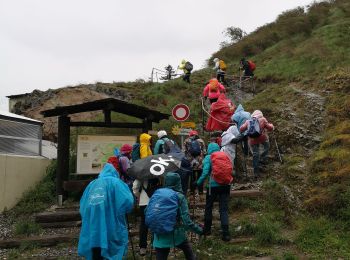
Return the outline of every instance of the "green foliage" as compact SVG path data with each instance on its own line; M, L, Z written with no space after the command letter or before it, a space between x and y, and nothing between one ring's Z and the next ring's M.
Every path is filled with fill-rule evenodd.
M312 253L316 258L319 257L318 259L328 259L331 257L341 257L346 259L350 257L350 253L348 249L350 248L350 239L348 234L344 234L338 230L335 224L333 224L331 220L325 218L321 218L315 219L309 218L304 220L300 224L301 228L297 238L295 242L299 248L308 253Z
M292 253L291 252L287 252L283 254L283 260L298 260L299 258Z
M28 236L32 234L39 234L39 233L41 230L41 226L31 220L25 219L21 219L23 220L19 220L15 225L15 229L14 233L17 235L24 235Z
M13 210L16 216L25 214L29 214L41 211L45 209L55 201L55 180L57 164L56 160L53 160L49 166L47 167L46 174L42 180L32 189L24 193L21 199L18 203Z

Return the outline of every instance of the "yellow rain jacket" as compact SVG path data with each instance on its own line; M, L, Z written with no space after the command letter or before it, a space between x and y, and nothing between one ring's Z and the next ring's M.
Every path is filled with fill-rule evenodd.
M151 145L150 141L151 137L152 136L146 133L144 133L140 135L140 158L144 158L148 156L152 155L152 152L150 147Z

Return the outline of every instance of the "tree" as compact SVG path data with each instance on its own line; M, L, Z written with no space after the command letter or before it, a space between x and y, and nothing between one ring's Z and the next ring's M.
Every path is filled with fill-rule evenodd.
M225 47L231 44L236 43L243 39L247 34L247 33L240 28L231 26L232 27L227 27L223 32L224 36L229 38L229 41L224 41L220 43L221 48L222 47Z

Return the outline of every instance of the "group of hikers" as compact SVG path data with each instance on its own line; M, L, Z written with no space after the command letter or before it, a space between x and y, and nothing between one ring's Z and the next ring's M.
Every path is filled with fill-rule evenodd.
M80 203L80 211L82 218L82 225L78 249L79 255L84 256L88 259L121 259L127 252L128 244L133 239L128 237L129 224L126 217L137 205L141 219L139 227L139 254L143 256L155 249L156 259L160 260L167 259L171 248L180 248L187 259L197 259L187 236L187 231L200 235L211 236L213 206L215 201L219 201L222 241L230 241L228 208L231 186L234 177L238 177L235 171L237 144L242 144L242 151L245 156L251 151L253 158L254 177L259 179L262 167L267 163L267 156L269 149L269 142L267 131L274 131L274 126L268 122L260 110L256 110L251 114L243 109L240 104L231 116L229 127L219 135L211 137L207 146L196 130L192 130L180 149L176 142L170 138L165 130L160 130L157 134L158 138L152 151L152 136L147 133L142 133L139 137L139 142L133 145L125 144L115 151L115 155L109 158L97 179L91 182L85 190ZM130 168L140 160L156 155L160 156L174 151L182 153L181 166L176 170L165 173L160 179L158 175L148 179L135 179L128 174ZM194 223L190 216L188 203L186 197L189 190L191 194L205 194L206 200L203 225ZM149 245L148 234L151 230L151 245ZM212 97L212 106L219 102L220 98L215 102ZM165 165L167 160L159 158ZM264 148L260 155L260 146ZM207 182L205 191L203 186Z
M231 188L234 178L238 179L236 151L239 143L243 151L244 162L250 151L252 155L254 178L258 179L266 163L269 149L269 140L267 132L274 130L274 126L268 122L260 110L256 110L251 114L245 110L241 104L237 107L225 95L225 75L227 66L223 60L216 58L214 60L217 77L210 80L203 89L203 103L208 98L210 103L210 112L205 129L212 133L207 146L196 130L190 131L181 148L170 138L165 130L157 131L157 141L152 143L152 136L147 133L142 133L135 144L123 144L108 160L97 178L86 187L80 202L80 213L82 217L82 225L77 253L89 259L121 259L126 255L129 242L135 255L132 237L127 236L130 229L127 215L135 209L140 217L139 230L139 256L151 255L154 247L157 260L167 260L171 248L178 248L182 250L186 259L197 259L187 236L188 231L201 236L211 236L213 206L215 201L219 201L219 209L221 225L221 240L230 241L228 208ZM206 204L202 224L195 223L189 213L187 198L188 191L193 197L193 202L198 191L199 195L205 194ZM193 65L184 59L178 68L184 71L184 80L189 83ZM255 68L252 68L251 62L242 57L240 64L246 75L251 77ZM172 164L177 167L165 171L165 167ZM156 164L145 166L146 160ZM144 170L150 175L144 178ZM151 241L147 238L150 230ZM260 146L264 151L260 154Z
M214 65L213 69L216 73L216 79L221 83L225 85L227 85L227 83L225 79L226 72L227 70L227 66L224 60L219 58L215 58L213 59ZM254 62L243 57L243 58L240 59L239 66L239 71L243 70L243 74L242 77L253 77L254 75L254 71L256 68L256 66ZM183 75L183 79L185 82L190 83L191 71L192 73L193 68L193 64L190 62L183 59L178 67L178 69L182 70L184 74Z

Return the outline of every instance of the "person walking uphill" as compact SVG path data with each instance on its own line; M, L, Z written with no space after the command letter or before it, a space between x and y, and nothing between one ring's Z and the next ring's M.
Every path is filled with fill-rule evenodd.
M176 247L183 251L186 259L191 260L197 259L193 251L190 243L187 239L186 231L190 231L200 235L202 234L202 229L190 219L189 211L187 201L184 195L182 194L181 179L178 173L169 172L165 177L165 188L171 189L171 190L176 192L177 196L177 210L175 207L175 214L174 218L176 222L175 226L172 231L164 233L159 233L154 229L154 236L153 245L156 250L156 260L165 260L167 259L171 248ZM159 209L152 210L152 200L146 210L146 216L150 216L147 219L149 225L152 231L152 226L156 226L159 232L159 225L157 225L159 221L164 222L161 218L163 214L159 212L164 206L160 205ZM163 191L167 189L159 189ZM155 201L156 203L160 203L159 201ZM167 220L170 219L168 215Z
M157 141L154 148L154 155L160 154L162 153L166 153L169 152L164 150L166 150L164 146L165 145L165 141L170 140L168 136L167 137L167 132L165 130L161 130L159 131L158 131L157 135L159 139ZM175 143L172 140L170 141L173 143Z
M266 130L271 131L275 130L273 124L269 123L260 110L255 110L252 115L252 119L246 121L240 128L240 132L244 132L247 130L248 141L253 154L253 162L254 174L255 178L260 177L260 172L259 167L259 163L266 164L267 160L267 157L270 145L269 144L269 139ZM263 152L260 157L260 145L264 146L263 147Z
M195 181L197 181L201 175L202 173L202 164L204 157L206 153L206 149L204 141L200 138L198 132L195 130L193 130L189 132L189 137L185 139L184 144L184 150L185 156L191 164L192 170L191 178L190 183L190 190L193 194L195 191ZM202 185L198 187L198 191L201 195L203 192L203 185Z
M237 124L237 128L240 129L240 128L247 120L251 119L251 114L248 112L246 112L241 104L239 104L234 114L231 118L231 120ZM249 151L248 142L247 131L246 131L243 133L242 148L245 156L247 156Z
M142 256L146 255L147 251L147 243L148 229L145 223L145 218L144 211L147 206L149 201L149 197L151 196L151 188L159 184L157 177L156 179L152 179L143 181L137 180L134 181L132 189L134 194L138 199L141 217L141 220L139 228L139 239L140 255ZM153 154L150 147L151 143L151 135L147 134L148 133L144 133L140 135L140 159L145 158Z
M215 67L214 65L213 70L216 70L217 80L222 83L226 85L225 76L227 67L226 63L218 58L214 58Z
M183 70L184 74L183 79L185 82L190 83L190 81L191 71L193 70L193 66L191 62L184 60L186 59L183 59L178 67L178 69L179 69Z
M121 260L126 255L128 246L128 232L126 224L126 214L132 211L134 200L132 194L127 185L123 181L119 179L118 173L111 164L106 163L98 177L87 186L80 201L80 212L82 219L82 224L78 246L78 254L88 259L106 259Z
M203 90L203 94L202 94L204 98L209 98L210 103L213 103L217 101L221 93L225 93L226 91L224 86L215 78L214 78L209 81L209 82L205 87Z
M197 182L198 186L202 184L205 179L209 178L206 196L206 200L204 226L203 235L211 235L212 215L212 211L214 202L217 198L219 202L219 210L221 223L222 235L222 241L230 241L229 224L228 206L230 194L230 184L232 181L232 173L233 169L232 164L228 156L223 152L219 152L220 148L218 144L214 143L210 143L208 146L207 153L208 153L204 159L203 164L203 171L201 176ZM223 176L230 178L225 184L219 184L214 178L214 174L219 172L217 172L218 169ZM216 155L220 155L221 162L226 163L223 165L216 165Z
M253 77L254 75L254 71L256 66L252 61L248 61L244 58L243 57L240 61L240 69L243 69L244 71L244 72L243 76L246 77Z

